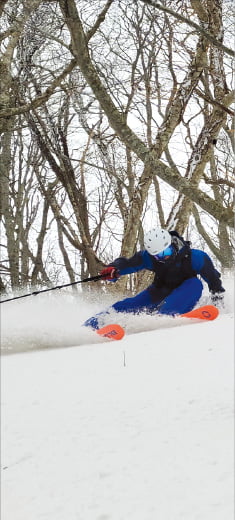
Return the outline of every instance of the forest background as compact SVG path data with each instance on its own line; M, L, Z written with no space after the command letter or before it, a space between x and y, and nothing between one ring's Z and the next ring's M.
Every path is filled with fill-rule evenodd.
M234 90L233 49L234 33L233 2L224 0L166 0L159 2L148 0L1 0L0 121L1 237L0 288L2 293L23 288L50 286L63 282L71 282L95 274L116 256L131 256L137 248L143 247L143 229L157 225L178 231L193 242L193 246L206 250L222 271L233 266L234 132ZM118 287L132 292L143 288L149 280L150 274L123 277ZM93 286L86 284L78 287L88 290Z

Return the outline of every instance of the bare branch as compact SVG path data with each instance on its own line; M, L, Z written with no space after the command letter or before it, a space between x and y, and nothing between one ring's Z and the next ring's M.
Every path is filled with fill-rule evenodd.
M198 32L204 36L207 40L215 46L222 50L227 54L233 57L234 57L234 50L231 49L226 46L219 41L211 34L202 27L196 23L182 15L181 15L173 10L163 5L158 2L154 2L153 0L140 0L145 4L149 5L169 14L170 15L192 27Z
M69 64L58 77L54 79L49 87L45 91L42 95L37 96L31 103L15 108L11 108L4 110L0 111L0 118L4 118L11 117L28 112L39 107L46 102L65 78L76 66L76 60L72 59Z
M88 31L86 35L87 41L88 41L91 39L98 29L103 21L105 20L106 12L107 14L108 10L114 1L115 0L107 0L107 2L104 8L100 14L99 15L95 23L92 28Z
M204 174L203 179L204 177L205 182L210 185L226 185L232 188L234 188L235 186L235 182L231 181L227 179L219 178L217 180L213 180L209 178Z
M212 96L206 95L199 89L197 88L196 87L195 92L197 95L209 103L217 106L224 111L230 115L233 116L235 115L235 112L225 106L225 104L220 103L216 100L211 97ZM234 91L230 94L234 96L235 92Z

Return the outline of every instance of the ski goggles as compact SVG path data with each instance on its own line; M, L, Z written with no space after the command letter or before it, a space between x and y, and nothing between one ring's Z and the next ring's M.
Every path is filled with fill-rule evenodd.
M162 260L167 259L173 254L174 250L172 245L169 246L161 252L153 256L158 260Z

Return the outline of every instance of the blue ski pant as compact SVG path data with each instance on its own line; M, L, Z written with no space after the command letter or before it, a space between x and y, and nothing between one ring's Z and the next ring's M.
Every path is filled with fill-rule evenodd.
M85 322L85 326L90 326L94 328L99 328L98 320L103 314L103 316L113 309L117 312L140 313L140 312L155 313L170 315L182 314L192 310L200 298L202 293L203 287L202 283L198 278L194 277L184 281L180 286L172 290L166 287L157 287L153 284L143 291L135 296L121 300L113 304L111 308L96 315Z
M153 284L143 291L134 297L128 298L115 303L111 306L118 312L130 312L134 313L144 311L155 312L169 315L182 314L193 309L193 308L201 296L203 288L202 282L198 278L194 277L184 281L180 286L175 289L171 290L165 287L158 288Z

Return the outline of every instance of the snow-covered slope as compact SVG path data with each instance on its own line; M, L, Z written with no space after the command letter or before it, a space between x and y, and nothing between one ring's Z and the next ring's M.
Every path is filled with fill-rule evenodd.
M233 508L233 314L228 306L213 323L190 323L183 320L161 322L161 326L142 316L131 326L137 330L151 327L152 330L127 335L121 342L105 342L90 331L84 332L80 325L83 316L79 316L77 328L79 346L2 356L2 520L233 520ZM36 346L45 346L48 338L53 336L57 347L62 344L67 327L66 318L72 323L67 304L61 317L61 300L57 306L58 328L54 329L55 322L46 330L43 344L43 313L40 327L34 315L37 299L30 310L22 312L26 304L18 306L18 311L8 308L8 336L4 327L5 345L9 347L17 343L17 332L22 347L24 338L28 349L33 338ZM68 341L76 346L75 325ZM28 317L28 329L24 331L22 323ZM89 311L84 303L83 315ZM48 313L52 310L44 303ZM52 308L56 317L56 305Z

